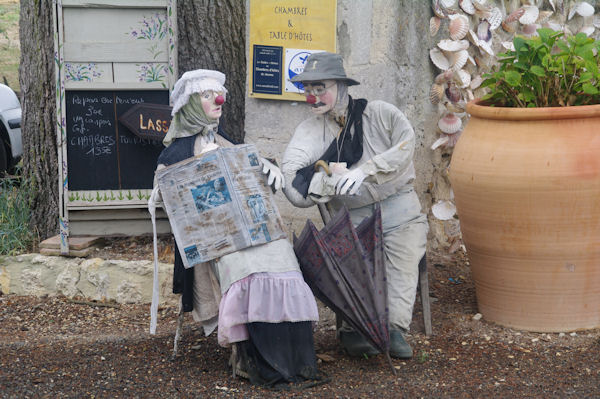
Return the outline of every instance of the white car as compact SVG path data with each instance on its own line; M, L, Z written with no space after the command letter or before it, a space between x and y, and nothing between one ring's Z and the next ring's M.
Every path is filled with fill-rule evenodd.
M17 96L11 88L3 84L0 84L0 177L7 172L14 172L14 168L22 156L23 150L22 146L21 127L21 107Z

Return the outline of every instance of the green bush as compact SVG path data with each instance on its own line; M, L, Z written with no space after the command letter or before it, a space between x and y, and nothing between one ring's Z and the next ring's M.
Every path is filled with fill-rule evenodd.
M36 236L29 226L30 214L30 203L29 186L26 181L16 178L3 178L0 182L0 255L14 255L25 252L31 249Z
M561 32L557 32L546 28L538 29L538 36L528 38L516 36L513 41L515 51L498 54L498 65L489 74L485 74L482 86L488 88L492 91L481 98L485 104L506 107L552 107L596 104L600 103L600 42L588 37L583 33L567 37Z

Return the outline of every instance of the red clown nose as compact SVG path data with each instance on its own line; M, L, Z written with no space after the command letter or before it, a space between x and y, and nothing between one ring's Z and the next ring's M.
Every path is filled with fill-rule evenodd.
M308 95L306 98L307 103L312 104L313 104L317 102L317 98L315 96L311 94L312 95Z
M218 95L215 99L215 104L220 105L221 105L225 102L225 98L221 95Z

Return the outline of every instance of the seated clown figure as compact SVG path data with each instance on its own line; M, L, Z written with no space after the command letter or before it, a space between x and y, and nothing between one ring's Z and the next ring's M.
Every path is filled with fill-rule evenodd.
M405 338L410 325L418 280L418 264L426 249L428 224L413 186L415 175L413 160L415 135L410 123L402 112L392 104L380 100L353 99L348 93L348 86L359 85L357 81L346 76L341 55L321 51L308 57L303 72L293 77L291 81L303 83L307 101L314 115L297 126L283 157L282 169L286 182L284 193L291 203L299 207L308 207L324 202L332 214L346 206L355 226L372 214L375 204L379 203L382 215L390 331L390 355L397 358L410 358L414 352ZM354 356L373 355L379 352L359 333L343 322L338 334L342 345L349 354ZM314 168L323 162L329 166L330 174Z
M230 346L237 355L232 365L239 375L249 378L254 384L268 384L294 382L317 378L316 359L312 334L313 322L318 321L317 304L310 289L303 279L292 245L287 239L278 239L259 246L250 247L186 269L175 242L175 260L173 278L173 292L182 294L182 311L191 312L195 321L201 324L207 336L218 327L218 341L221 346ZM196 70L184 73L175 85L171 98L173 105L171 125L163 142L165 146L158 159L157 170L218 147L234 146L233 140L219 127L219 119L226 99L225 74L212 70ZM273 189L280 189L284 178L276 165L261 157L262 170Z

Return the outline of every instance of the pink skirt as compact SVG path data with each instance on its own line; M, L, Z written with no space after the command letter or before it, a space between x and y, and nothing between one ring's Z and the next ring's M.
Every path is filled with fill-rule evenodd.
M276 273L261 272L252 274L232 284L228 290L222 297L219 308L218 335L218 341L221 346L227 346L232 343L249 339L246 323L258 322L277 323L281 322L318 321L318 311L316 302L311 290L305 282L300 272L296 271Z

